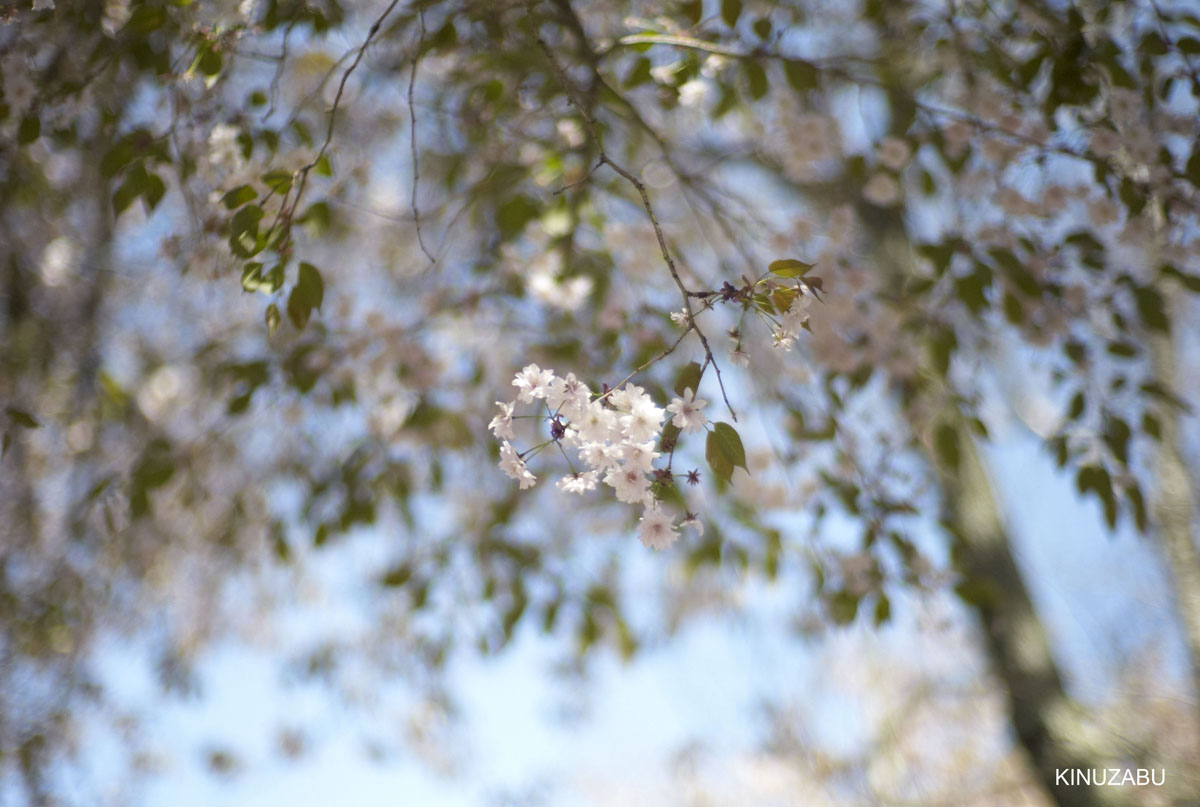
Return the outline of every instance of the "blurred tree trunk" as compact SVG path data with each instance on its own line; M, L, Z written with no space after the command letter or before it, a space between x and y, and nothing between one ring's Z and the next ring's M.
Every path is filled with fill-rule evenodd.
M1197 523L1195 492L1198 484L1183 455L1179 408L1168 405L1161 408L1161 441L1157 459L1158 489L1154 510L1157 531L1167 557L1178 610L1185 633L1195 694L1200 698L1200 553L1197 549L1194 532ZM1177 376L1174 338L1179 328L1173 328L1170 334L1155 335L1150 341L1157 378L1172 390Z
M87 551L66 552L74 537L66 533L70 519L45 517L36 499L36 488L46 473L46 461L27 450L25 433L16 435L0 467L0 517L12 532L12 540L0 544L0 693L7 691L6 677L35 673L46 682L44 699L14 703L0 694L0 756L15 758L30 804L54 804L48 774L58 756L70 750L73 717L67 708L71 692L87 680L85 650L95 628L95 611L103 594L89 581ZM110 182L99 170L100 157L111 147L112 134L105 126L80 148L95 159L82 158L70 201L48 196L34 203L43 207L30 212L24 204L12 202L24 182L40 188L39 167L16 154L9 168L10 181L0 188L0 209L8 232L26 231L26 256L38 254L28 246L65 237L78 249L77 275L56 289L43 284L42 268L30 262L16 242L0 254L5 269L2 290L6 302L0 340L11 350L0 363L0 389L16 406L30 410L45 429L65 427L92 408L101 353L101 317L109 279L113 232ZM68 489L86 487L81 458L70 465ZM70 393L54 382L69 367ZM27 231L31 221L47 222L45 233ZM37 576L11 574L11 569L39 568Z
M933 457L944 498L943 523L954 538L952 554L955 567L963 579L964 595L981 624L985 649L993 671L1003 686L1006 703L1017 741L1026 752L1037 779L1056 804L1071 807L1104 803L1095 787L1061 784L1055 772L1065 769L1103 767L1103 761L1087 758L1072 747L1073 708L1050 650L1050 644L1013 555L1012 544L1001 519L989 479L972 437L963 427L957 430L960 459L956 473Z
M1085 752L1079 743L1081 727L1050 649L1050 642L1013 554L1013 544L1005 526L989 478L967 423L952 423L958 458L955 468L948 465L932 439L923 439L921 445L937 475L943 499L942 526L953 536L952 561L962 580L960 592L980 622L988 662L1002 688L1015 738L1027 756L1033 774L1051 802L1064 807L1084 807L1107 802L1099 788L1088 785L1067 785L1057 777L1058 770L1104 768L1105 758ZM907 277L910 269L895 258L915 254L900 220L890 216L863 216L879 266L898 280ZM908 399L921 394L920 390L905 390L902 408L913 435L929 435L933 426ZM927 365L916 376L920 378L935 378L941 375Z

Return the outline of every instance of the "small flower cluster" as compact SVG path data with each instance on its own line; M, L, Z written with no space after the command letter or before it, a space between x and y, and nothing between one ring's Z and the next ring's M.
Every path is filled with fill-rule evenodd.
M815 297L809 288L801 281L794 286L794 294L788 307L780 314L778 328L773 331L774 345L786 351L790 351L799 337L801 329L805 328L809 319L807 311Z
M688 389L664 409L656 405L642 387L630 384L596 395L572 373L560 378L552 371L530 363L512 381L518 393L515 402L496 402L500 410L488 427L501 442L499 467L524 489L533 486L538 478L527 468L526 459L546 446L557 445L572 468L572 473L559 479L555 487L567 493L585 494L602 484L611 487L618 501L643 506L638 533L644 545L657 549L667 548L678 537L674 519L664 511L653 489L654 479L670 480L670 469L656 469L653 464L660 454L656 449L656 440L668 415L679 430L690 433L703 431L708 421L702 411L708 403ZM550 439L521 453L510 442L514 437L514 418L531 417L548 424ZM515 415L517 404L536 404L545 414ZM587 470L577 471L566 451L572 450ZM698 520L691 516L684 523L702 530Z
M771 333L774 347L790 352L799 338L801 329L809 330L809 310L813 301L820 299L815 292L820 288L820 279L814 278L810 281L798 278L793 282L782 286L777 280L760 281L757 286L766 290L755 297L750 297L752 301L763 299L770 300L770 307L756 302L755 312L767 325ZM748 367L750 358L743 348L743 332L739 327L729 331L729 357L732 363L741 367ZM741 293L749 297L752 292L749 288Z

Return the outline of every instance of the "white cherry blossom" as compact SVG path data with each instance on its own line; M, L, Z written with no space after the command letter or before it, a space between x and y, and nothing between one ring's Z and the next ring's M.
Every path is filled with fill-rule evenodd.
M620 421L622 427L625 431L628 439L633 442L644 442L652 439L659 433L664 417L664 410L656 406L647 395L633 400L627 414L621 416Z
M672 423L687 434L702 431L708 421L701 410L709 403L704 399L695 398L691 388L686 388L682 397L673 399L667 407L667 411L673 414Z
M643 501L649 493L649 481L646 475L638 468L631 466L619 466L608 471L604 478L604 482L612 487L618 500L628 503L637 503Z
M626 466L637 468L645 473L651 473L653 469L653 461L661 455L654 450L655 441L648 441L644 443L623 443L620 448L622 458Z
M658 506L650 506L645 509L639 523L639 538L646 548L660 550L668 548L676 539L678 535L673 519Z
M496 401L496 405L500 408L500 413L496 415L489 424L488 428L493 432L497 439L510 439L514 437L513 426L513 412L515 407L515 403L508 403Z
M550 370L543 370L536 364L528 364L515 378L512 385L519 390L518 400L523 403L531 403L536 399L542 399L546 397L551 383L554 379L554 373Z
M524 461L516 450L506 439L501 446L501 458L499 466L506 474L519 482L520 489L525 489L534 485L537 477L528 470Z
M555 484L558 489L568 493L576 493L581 495L596 488L598 477L598 472L593 470L581 473L575 473L562 478Z
M552 410L561 410L564 415L572 420L576 420L585 410L590 400L591 392L588 387L577 379L574 373L568 373L565 378L555 377L548 387L546 398L548 404Z

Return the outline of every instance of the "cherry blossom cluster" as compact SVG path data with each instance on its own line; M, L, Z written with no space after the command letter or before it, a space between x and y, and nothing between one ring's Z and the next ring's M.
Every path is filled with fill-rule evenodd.
M799 338L801 330L809 330L809 310L813 301L819 299L815 291L821 287L819 279L796 278L785 284L774 278L764 279L741 290L735 290L727 283L727 289L716 293L726 295L731 291L747 299L747 304L756 315L765 322L771 334L774 347L786 351L791 351ZM743 334L740 327L730 331L729 359L737 366L746 367L750 362L750 357L743 349ZM686 311L671 313L672 320L685 327L689 322ZM761 301L769 301L770 305L763 305Z
M803 281L799 281L793 286L794 293L788 306L779 316L778 322L772 333L775 346L786 351L790 351L799 337L802 329L807 325L809 318L807 311L813 301L814 297L809 288Z
M607 485L619 501L643 507L638 533L643 545L660 550L671 545L679 533L674 517L664 511L655 490L656 482L671 482L670 468L654 468L654 461L661 456L657 440L667 416L682 433L702 432L708 422L702 410L708 403L687 389L664 408L658 406L643 388L628 383L598 395L572 373L560 378L552 371L530 363L512 381L517 393L515 401L496 403L500 410L488 427L501 442L499 467L524 490L538 482L526 461L544 448L556 445L572 470L555 485L562 492L582 494ZM545 440L521 453L509 442L515 438L514 419L531 418L549 430ZM515 414L518 404L534 405L540 411L526 415ZM690 513L682 524L702 531L702 524ZM573 453L585 470L579 471L568 452ZM687 475L689 482L699 479L695 472Z

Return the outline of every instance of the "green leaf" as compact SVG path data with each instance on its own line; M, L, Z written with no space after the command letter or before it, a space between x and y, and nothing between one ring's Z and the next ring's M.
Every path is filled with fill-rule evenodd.
M315 235L320 235L328 229L332 221L332 212L327 202L323 201L318 201L309 206L303 214L296 219L298 223L307 225Z
M284 265L280 263L274 266L267 272L262 275L262 281L258 290L271 294L276 293L282 286L284 282Z
M1139 314L1146 326L1151 329L1165 332L1169 330L1169 320L1167 316L1164 298L1157 290L1148 286L1136 288L1135 299Z
M275 303L271 303L267 308L265 314L265 319L268 329L269 334L274 334L280 323L281 317L278 307Z
M1163 383L1158 381L1149 381L1139 385L1140 391L1184 412L1190 414L1192 410L1187 402Z
M683 396L686 389L691 389L694 395L698 393L698 387L702 374L702 368L699 363L694 361L687 364L679 374L673 388L677 396Z
M261 272L263 264L259 262L247 262L244 266L241 278L241 284L245 292L253 292L258 290L262 285L262 281Z
M323 154L316 162L314 168L315 173L322 176L331 177L333 176L333 171L330 158L327 154Z
M1106 417L1103 438L1115 457L1124 465L1128 465L1129 458L1128 445L1132 435L1130 426L1121 418L1114 416Z
M290 319L298 329L303 329L309 320L313 309L320 309L323 301L324 291L324 284L319 270L311 264L302 261L299 266L299 278L288 299L287 310Z
M1005 316L1008 321L1015 325L1021 325L1024 320L1024 307L1018 298L1009 292L1005 292L1002 303Z
M1126 495L1133 509L1133 515L1135 524L1140 532L1147 532L1149 525L1149 520L1147 508L1143 495L1139 487L1135 483L1126 487Z
M820 84L820 74L818 68L808 61L788 59L783 62L785 76L788 82L795 91L802 92L817 89Z
M957 431L951 423L943 422L935 426L934 439L934 447L940 462L951 471L957 471L961 460L960 451L959 436Z
M831 617L838 626L845 626L851 624L856 619L861 597L844 590L840 590L831 597L829 603Z
M928 196L934 194L937 190L937 183L932 173L925 168L921 168L920 173L920 185L922 193Z
M1069 406L1067 414L1068 419L1073 421L1081 417L1085 410L1086 404L1086 400L1082 391L1075 393Z
M152 440L145 449L131 475L131 512L134 518L139 518L145 515L149 509L148 492L169 483L176 470L171 445L165 438L159 437Z
M1128 177L1124 177L1121 182L1118 193L1119 197L1128 210L1131 216L1138 216L1145 207L1149 197L1148 192L1141 184L1134 181Z
M638 59L628 73L625 78L622 85L624 89L631 89L651 81L653 76L650 72L652 64L649 58L643 56Z
M533 200L524 195L517 195L500 206L496 211L497 222L503 239L508 240L520 234L527 224L538 216L539 208Z
M771 262L768 267L770 272L781 277L802 277L813 268L813 264L793 259L782 259Z
M1161 441L1162 437L1162 429L1160 419L1155 415L1149 412L1144 412L1142 419L1142 431L1155 440Z
M34 142L40 137L41 127L41 122L39 117L33 113L29 113L21 121L18 128L17 137L17 141L19 145L25 145Z
M1142 36L1140 47L1140 52L1156 55L1165 55L1168 51L1168 46L1160 34L1156 31L1150 31Z
M734 466L719 446L719 442L715 432L709 432L706 444L706 459L714 476L727 482L731 482Z
M221 71L223 64L222 56L210 45L201 50L198 54L192 65L192 69L197 71L203 75L211 78L217 76Z
M243 184L227 192L222 198L222 202L227 210L234 210L251 201L255 200L259 194L249 185Z
M956 245L951 239L938 244L930 243L921 244L917 248L917 252L928 260L934 266L937 276L941 276L949 269L956 250Z
M953 355L958 346L955 331L951 328L941 328L935 331L930 339L929 346L931 360L935 368L942 377L947 376Z
M758 100L764 97L769 90L769 81L766 73L762 66L754 61L746 60L743 64L743 68L747 77L749 94L752 99Z
M727 423L717 422L709 433L706 443L706 459L717 478L730 482L735 468L740 467L748 471L744 449L740 437L735 429Z
M1042 292L1041 285L1034 274L1021 262L1011 250L1004 248L997 247L989 250L989 254L1005 272L1021 292L1030 297L1040 297Z
M731 28L735 27L742 10L742 0L722 0L721 5L721 16L725 24Z
M154 210L165 194L166 190L165 182L156 174L152 173L148 173L141 194L144 201L150 210Z
M126 22L123 30L131 33L144 35L155 31L166 23L168 18L166 9L156 4L147 3L136 5Z
M975 261L975 271L968 275L955 278L955 287L957 296L975 316L981 314L987 309L989 303L985 292L992 286L993 274L991 268L979 261Z
M118 172L132 161L135 155L135 149L131 138L127 136L114 145L102 158L99 167L102 175L107 178L111 178Z
M1200 275L1191 274L1183 271L1172 265L1168 264L1163 266L1161 271L1164 276L1169 276L1175 279L1189 291L1196 293L1200 293ZM1198 178L1196 184L1200 188L1200 178ZM1200 171L1200 165L1197 170Z
M284 563L290 562L292 555L292 551L285 534L283 525L277 521L273 523L272 536L272 547L277 558Z
M142 164L136 164L127 174L123 182L113 194L113 203L114 211L118 216L123 212L140 196L148 189L150 181L149 176Z
M299 286L305 289L311 300L313 307L319 310L323 304L324 290L323 279L318 269L310 263L301 262L299 268Z
M889 598L881 592L878 596L874 611L874 625L878 627L889 621L891 617L891 607Z
M439 50L452 48L457 44L458 40L457 30L452 19L445 23L433 36L428 43L429 50Z
M1137 356L1139 352L1137 345L1129 341L1115 340L1108 344L1108 352L1112 355L1124 358L1132 358Z
M33 429L40 428L40 423L33 415L26 411L13 407L6 407L5 411L14 425L29 429Z
M1080 468L1075 481L1080 496L1092 491L1101 501L1104 508L1105 518L1110 528L1115 527L1118 511L1117 501L1112 486L1111 478L1107 470L1100 466L1091 465Z
M268 189L276 193L282 194L286 194L291 188L294 176L292 172L281 170L273 170L263 175L261 179Z
M979 578L972 578L963 581L955 586L954 591L964 603L975 606L992 604L999 600L1000 594L994 584L987 580Z
M400 587L409 582L413 575L413 568L408 563L403 563L388 570L380 579L381 584L388 587Z
M244 258L249 258L261 251L265 246L258 232L258 226L264 216L264 212L261 207L256 204L248 204L239 209L234 215L230 223L230 246L235 255Z
M780 561L782 553L782 536L778 530L772 529L765 534L766 544L763 565L764 572L769 580L774 580L778 577Z

